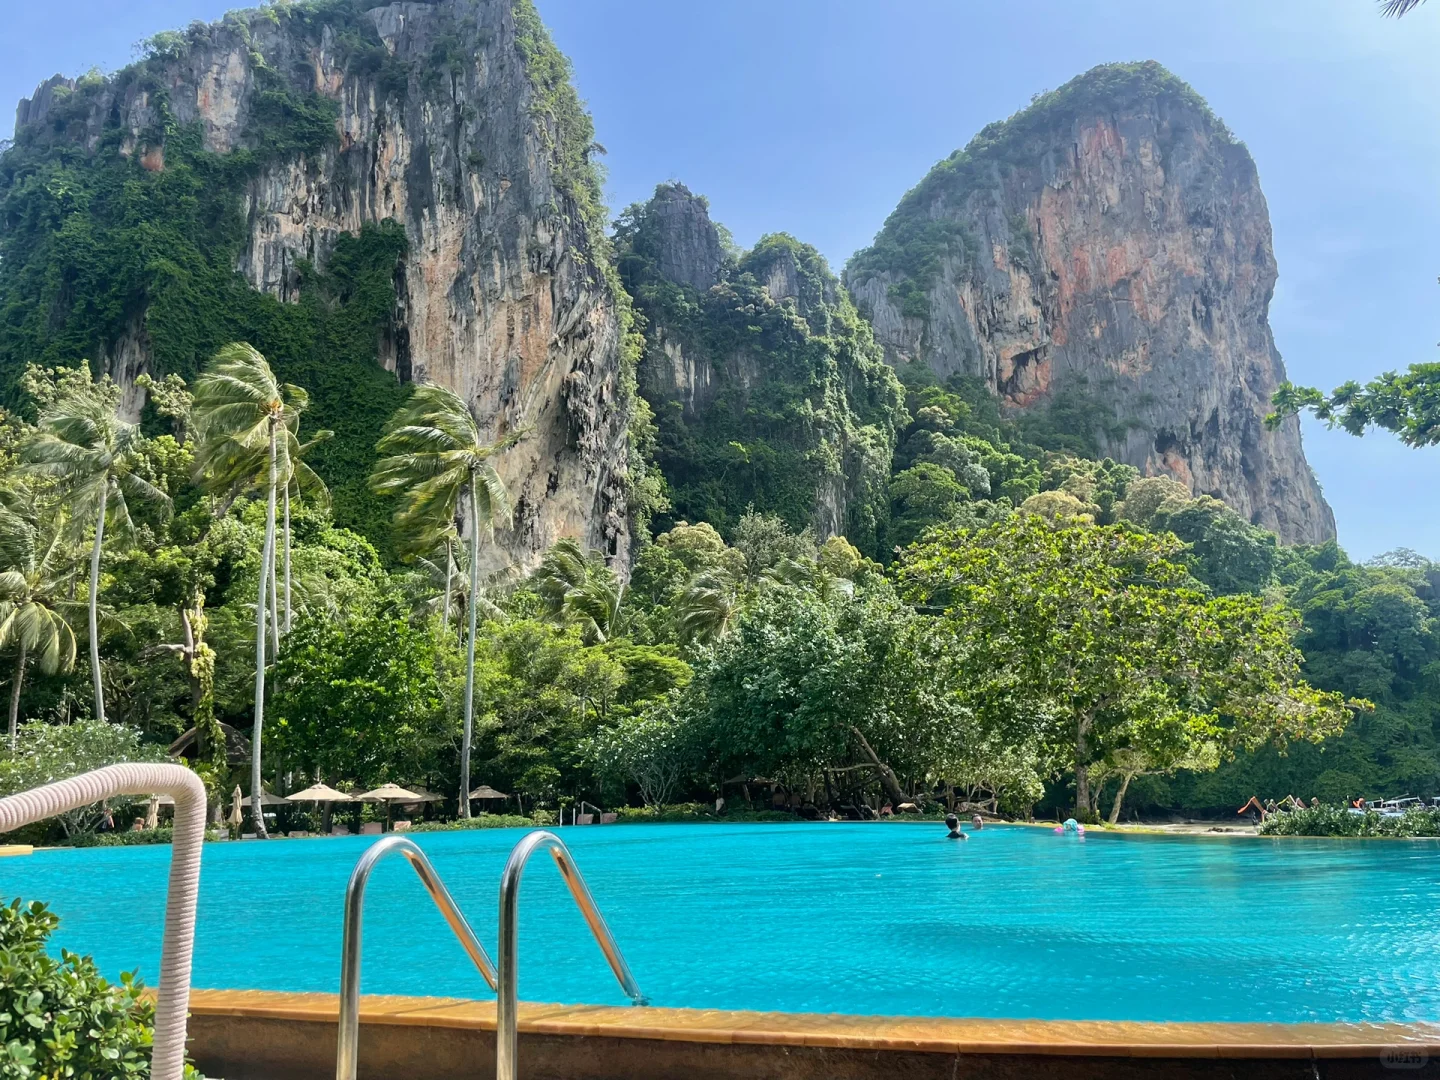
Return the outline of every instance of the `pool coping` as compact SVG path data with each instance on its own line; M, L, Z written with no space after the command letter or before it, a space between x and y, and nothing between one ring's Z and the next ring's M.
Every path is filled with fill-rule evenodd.
M1398 1050L1440 1058L1440 1024L1229 1023L1019 1020L765 1012L649 1007L581 1006L521 1002L517 1024L521 1034L592 1037L738 1045L759 1045L977 1055L1026 1055L1217 1059L1310 1059L1383 1057ZM190 1010L197 1017L236 1017L336 1025L338 1015L338 995L248 990L192 990ZM494 1031L495 1002L447 998L369 995L361 997L360 1014L363 1025L440 1028Z

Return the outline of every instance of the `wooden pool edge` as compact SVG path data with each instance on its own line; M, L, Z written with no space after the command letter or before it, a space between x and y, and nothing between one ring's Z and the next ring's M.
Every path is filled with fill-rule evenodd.
M555 1005L521 1003L519 1017L522 1059L535 1063L526 1075L573 1078L672 1076L682 1072L692 1080L723 1076L838 1077L958 1075L959 1061L970 1062L963 1075L1008 1075L1024 1062L1026 1076L1118 1075L1123 1072L1195 1076L1203 1062L1228 1069L1246 1061L1246 1075L1319 1075L1308 1063L1301 1074L1290 1070L1304 1062L1348 1063L1343 1075L1394 1075L1393 1069L1435 1076L1440 1068L1440 1025L1161 1023L965 1019ZM191 995L191 1053L203 1071L232 1080L306 1080L333 1075L338 998L326 994L199 990ZM362 1078L480 1076L493 1069L495 1010L493 1001L367 995L361 999Z

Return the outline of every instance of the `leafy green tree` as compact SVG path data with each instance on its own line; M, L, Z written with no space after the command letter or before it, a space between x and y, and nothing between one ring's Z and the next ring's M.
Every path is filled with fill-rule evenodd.
M603 729L585 743L585 752L597 773L613 775L635 784L645 806L657 810L665 805L692 765L695 751L692 731L672 701L664 701L639 714L622 718L614 726Z
M1355 381L1345 383L1327 395L1318 389L1284 383L1275 392L1272 402L1275 411L1266 417L1266 426L1274 430L1289 417L1308 410L1332 428L1339 427L1353 435L1361 436L1372 426L1393 432L1408 446L1423 447L1440 443L1440 363L1412 364L1405 373L1387 372L1363 385Z
M413 626L396 596L373 611L341 622L321 616L304 616L284 641L275 672L273 698L275 745L288 762L320 781L375 786L388 780L405 785L420 782L454 766L453 756L444 761L447 748L453 753L455 726L447 705L457 697L449 672L459 672L458 656L448 656L457 644L447 635L435 636L427 626Z
M1276 535L1247 522L1222 502L1207 495L1178 504L1166 501L1151 518L1150 529L1159 532L1170 532L1190 546L1184 558L1196 577L1218 593L1259 592L1272 582L1278 550Z
M1440 794L1440 733L1435 722L1440 703L1440 567L1411 553L1400 553L1363 564L1351 563L1332 541L1324 545L1280 549L1276 577L1304 622L1296 643L1304 650L1306 679L1317 687L1371 700L1375 710L1358 714L1343 732L1317 747L1299 743L1282 756L1268 747L1223 764L1215 774L1195 776L1182 775L1151 797L1198 810L1241 805L1253 792L1289 794L1335 803L1366 797Z
M13 646L16 651L16 663L12 682L8 726L8 744L12 755L17 749L19 707L27 662L33 662L42 673L53 674L73 667L76 655L76 639L64 610L71 606L65 598L74 576L62 545L61 529L28 520L13 510L0 506L0 600L0 646Z
M263 451L266 463L266 520L256 606L254 710L251 771L252 817L257 838L268 838L258 792L262 791L262 745L266 667L265 652L267 593L274 567L276 494L280 476L289 473L285 399L284 392L265 358L249 344L236 342L222 348L194 384L193 419L197 435L196 465L211 487L232 487L253 475L252 463L256 454Z
M107 380L98 384L76 385L42 410L36 430L24 445L25 468L32 474L55 482L55 494L76 526L94 522L88 595L89 641L96 718L106 719L99 651L98 609L101 555L107 524L127 539L135 529L126 498L168 505L168 496L137 473L142 438L138 426L121 421L116 413L118 390Z
M900 574L913 600L944 608L946 621L966 659L968 697L983 722L1039 739L1057 753L1068 744L1075 779L1077 812L1091 812L1090 768L1097 761L1125 750L1180 759L1201 743L1213 742L1226 750L1294 739L1317 739L1342 729L1347 718L1345 697L1312 689L1301 677L1294 612L1252 596L1209 597L1188 587L1189 576L1176 559L1182 549L1174 537L1140 534L1122 526L1055 526L1034 515L1021 515L985 529L938 534L910 553Z
M724 775L787 776L800 781L832 768L851 768L852 761L878 779L893 802L908 799L898 772L920 776L936 756L935 745L946 725L946 708L930 688L935 684L915 640L924 621L898 600L881 579L853 591L832 590L825 596L809 588L778 584L765 586L742 614L735 630L700 662L687 706L697 717L697 731L709 766Z
M929 528L949 522L962 504L968 500L970 493L950 469L931 462L923 462L895 475L890 481L890 522L886 534L886 545L891 549L903 549L916 541Z
M1050 490L1040 492L1027 498L1019 507L1021 512L1037 516L1058 524L1094 524L1099 510L1098 506L1084 502L1074 494L1061 490Z
M394 414L376 448L383 457L376 464L370 481L374 492L401 496L401 504L395 515L396 529L410 549L430 549L453 527L462 495L468 503L470 551L469 613L459 798L462 817L469 817L470 761L473 736L477 606L480 593L479 550L481 533L490 531L496 518L510 519L509 498L494 461L518 439L518 434L494 444L485 440L466 404L452 391L434 384L417 387L407 402Z
M68 724L52 724L34 720L20 726L18 748L14 753L0 758L0 797L12 795L109 765L127 762L153 762L169 760L162 747L144 743L138 729L85 717ZM71 837L95 831L102 819L102 807L97 804L65 812L57 817L65 836Z
M476 725L478 751L487 783L536 797L556 794L560 786L585 786L583 741L614 718L614 708L627 678L624 668L603 648L583 645L578 627L525 618L514 618L504 623L487 623L482 629L476 675L487 709Z

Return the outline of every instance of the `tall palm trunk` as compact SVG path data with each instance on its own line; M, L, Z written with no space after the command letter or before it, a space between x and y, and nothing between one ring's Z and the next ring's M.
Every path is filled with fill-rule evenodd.
M473 725L474 684L477 623L479 565L478 550L479 513L476 492L476 476L472 470L470 485L471 532L470 585L465 697L461 755L460 815L464 818L470 817L469 788Z
M278 602L277 569L277 542L272 537L267 572L269 584L269 619L271 643L270 659L272 663L278 660L280 625L280 611ZM268 516L267 527L273 537L276 532L274 506L274 492L272 491L270 512Z
M9 713L8 736L10 754L16 753L18 743L18 716L25 665L27 654L26 643L22 640L19 647L19 653L13 682Z
M274 551L276 488L277 481L275 420L271 419L269 433L269 468L266 524L257 600L256 645L256 670L251 772L251 815L256 836L261 839L268 839L263 817L262 774L262 743L264 711L267 589L271 586L271 572Z
M284 516L284 631L288 635L292 626L291 605L292 592L291 587L291 536L290 513L290 492L288 482L284 494L283 512Z
M442 636L448 635L448 618L450 601L452 594L453 558L451 542L447 536L446 543L446 570L445 589L442 608Z
M98 596L100 565L108 498L108 476L101 484L98 514L91 563L88 610L90 650L96 717L103 723L106 719L103 696L98 637Z

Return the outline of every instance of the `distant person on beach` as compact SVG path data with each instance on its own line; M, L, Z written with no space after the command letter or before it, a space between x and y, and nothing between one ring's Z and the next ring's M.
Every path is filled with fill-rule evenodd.
M947 839L956 839L967 840L968 838L961 829L959 819L954 813L949 813L945 819L945 823L949 831Z

